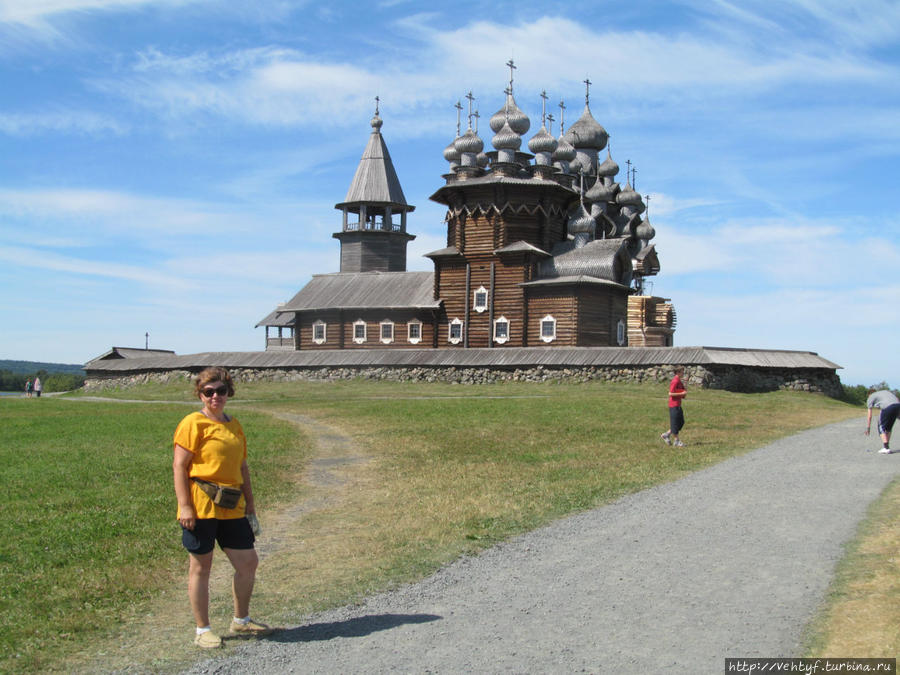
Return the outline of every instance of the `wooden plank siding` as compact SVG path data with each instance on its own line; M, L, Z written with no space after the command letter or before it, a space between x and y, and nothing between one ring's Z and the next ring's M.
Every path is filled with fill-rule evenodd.
M624 292L615 288L575 285L530 289L527 304L529 320L529 347L552 346L617 346L617 325L619 320L626 321L626 296ZM540 339L541 322L548 315L556 319L556 339L548 344Z
M555 346L576 346L577 342L576 324L577 310L576 298L571 294L571 288L552 287L554 288L536 288L530 289L528 297L528 314L529 318L528 331L531 337L528 347ZM541 321L548 316L552 316L556 322L556 339L551 342L544 342L541 338Z
M620 320L625 322L627 318L627 296L625 292L606 287L588 287L578 287L577 294L577 310L579 327L576 346L617 346L617 325Z

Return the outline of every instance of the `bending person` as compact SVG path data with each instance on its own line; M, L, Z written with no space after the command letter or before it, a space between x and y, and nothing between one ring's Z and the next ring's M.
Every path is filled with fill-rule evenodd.
M900 399L892 392L888 390L881 390L877 391L873 388L868 391L869 395L867 401L867 423L865 435L869 436L873 412L873 408L880 408L880 412L878 424L878 430L884 447L878 451L882 454L891 454L889 443L893 426L900 412Z

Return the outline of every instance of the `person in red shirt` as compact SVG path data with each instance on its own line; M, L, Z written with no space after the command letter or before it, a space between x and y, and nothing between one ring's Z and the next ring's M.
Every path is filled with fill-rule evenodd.
M686 396L686 392L684 384L681 378L684 373L684 369L681 365L674 368L674 375L669 386L669 393L668 402L670 422L670 426L668 430L661 434L661 439L668 445L672 445L676 447L684 447L684 443L679 439L678 435L684 425L684 416L682 406L682 401Z

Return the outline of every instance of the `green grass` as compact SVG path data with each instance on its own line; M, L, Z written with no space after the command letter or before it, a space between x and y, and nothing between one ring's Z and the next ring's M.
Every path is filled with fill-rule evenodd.
M0 483L6 487L2 521L10 529L3 538L0 565L0 671L14 664L16 670L41 670L61 656L68 644L85 640L128 619L163 586L172 583L173 559L184 556L178 540L172 481L171 439L175 426L188 410L185 406L99 403L47 398L39 401L18 399L0 402L3 441L0 447ZM239 418L249 428L259 471L257 489L271 496L283 494L289 482L280 466L300 466L305 452L294 428L245 411Z
M304 515L283 540L300 543L264 561L263 576L254 600L269 620L284 621L425 575L450 560L559 517L680 476L783 435L859 413L858 409L822 396L782 392L752 395L691 389L686 404L685 450L676 452L657 440L667 425L665 386L586 384L509 384L474 386L342 381L327 383L259 383L238 386L238 397L228 405L248 434L255 493L262 508L299 501L297 478L312 452L309 439L263 412L293 412L313 417L347 434L371 462L348 473L348 487L338 503ZM34 672L61 667L75 643L81 651L132 621L164 591L183 587L184 557L177 534L171 472L171 439L174 427L190 408L170 401L196 402L187 383L136 387L102 394L153 403L75 401L72 397L0 402L4 442L0 452L0 474L9 490L3 522L18 529L4 537L0 571L0 668ZM169 645L146 645L148 658L164 659Z

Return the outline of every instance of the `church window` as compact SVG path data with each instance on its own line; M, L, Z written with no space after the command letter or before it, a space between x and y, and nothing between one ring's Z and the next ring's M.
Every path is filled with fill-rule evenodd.
M453 344L459 344L462 340L462 334L463 322L457 318L454 318L449 325L449 334L448 341Z
M322 344L326 342L326 325L322 320L318 320L313 323L313 339L314 343L318 344Z
M497 343L502 344L507 342L509 338L509 332L510 324L509 320L502 316L494 321L494 341Z
M408 341L411 343L416 344L420 342L422 337L422 321L415 319L408 322Z
M394 342L394 322L387 319L380 322L380 332L381 334L380 339L382 343L387 344Z
M617 344L620 346L624 346L626 343L626 325L624 320L620 319L617 324Z
M366 342L367 337L366 322L360 319L353 323L353 341L358 344Z
M548 343L554 341L556 338L556 321L554 317L550 315L546 315L541 321L541 340Z
M473 309L477 312L484 312L488 306L488 291L481 285L474 293Z

